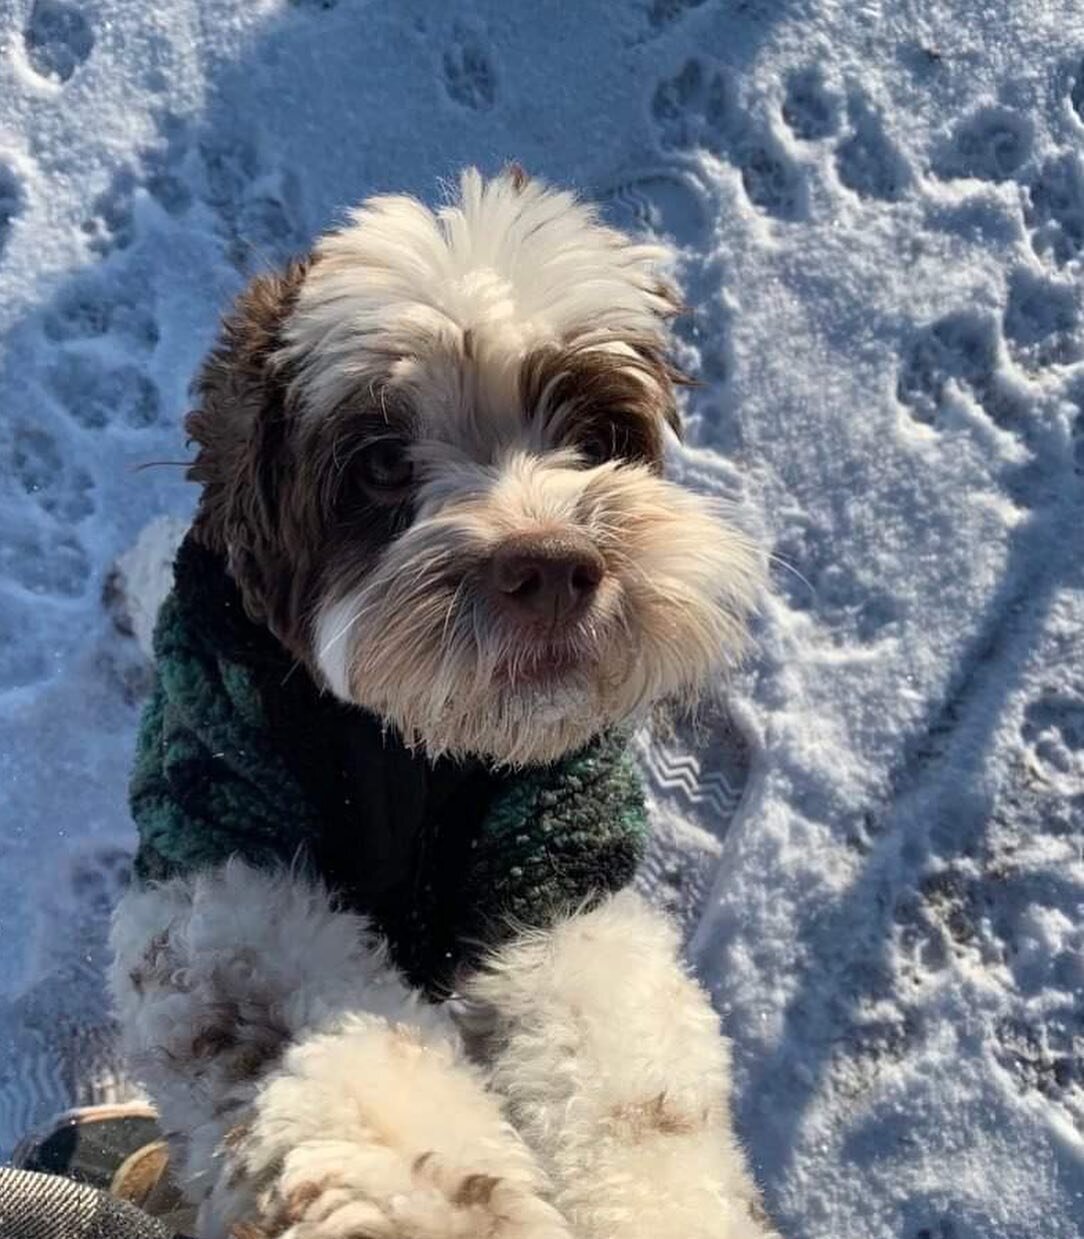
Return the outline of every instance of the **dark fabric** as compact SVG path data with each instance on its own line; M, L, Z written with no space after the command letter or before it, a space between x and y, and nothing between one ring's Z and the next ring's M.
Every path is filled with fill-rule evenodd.
M544 925L560 910L629 883L647 838L642 793L621 737L607 735L557 764L514 772L497 772L477 762L432 761L409 750L373 716L321 692L303 666L294 663L266 629L247 619L238 593L219 559L189 537L177 556L174 591L163 606L156 633L157 681L141 725L130 803L141 835L136 871L145 881L190 872L238 855L261 867L299 863L328 882L348 908L367 914L389 941L395 961L413 982L436 994L449 984L457 967L506 933L510 914L521 924Z
M4 1239L169 1239L170 1232L158 1221L123 1201L117 1200L96 1189L56 1176L0 1166L0 1236Z

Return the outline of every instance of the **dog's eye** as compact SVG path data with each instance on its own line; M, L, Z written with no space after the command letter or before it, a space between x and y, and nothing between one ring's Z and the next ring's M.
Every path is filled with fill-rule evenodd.
M403 440L388 438L374 441L361 452L360 469L365 484L372 489L384 492L402 491L410 485L413 479L414 467L407 451L407 445Z
M578 439L575 446L580 455L588 466L593 467L600 465L618 456L618 436L612 429L600 429L587 433Z

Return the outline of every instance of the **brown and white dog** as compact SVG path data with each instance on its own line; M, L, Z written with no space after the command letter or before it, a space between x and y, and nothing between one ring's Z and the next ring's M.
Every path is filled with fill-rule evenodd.
M195 527L204 543L223 554L247 607L331 694L375 712L411 746L509 764L549 762L667 698L695 698L740 651L761 574L757 551L708 504L662 478L663 447L678 425L667 328L678 300L657 270L668 254L604 227L588 207L513 170L491 181L465 172L457 202L434 213L410 197L373 198L283 274L257 278L239 300L199 380L200 409L189 420L203 490ZM129 893L116 915L114 985L127 1044L175 1142L181 1177L202 1205L201 1234L320 1239L561 1239L735 1239L768 1234L728 1118L728 1052L707 997L682 969L675 930L630 891L510 943L466 987L495 1021L484 1066L468 1060L453 1016L410 992L358 917L336 910L325 891L295 876L235 864ZM190 1048L232 985L246 1014L230 1043L202 1048L197 1076ZM132 982L136 966L150 957L160 964L153 988ZM259 1043L272 1016L284 1047L269 1058Z

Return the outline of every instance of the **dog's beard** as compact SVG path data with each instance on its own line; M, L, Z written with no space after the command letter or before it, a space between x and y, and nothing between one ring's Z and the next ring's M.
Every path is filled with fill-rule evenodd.
M317 663L335 694L375 712L398 731L406 744L437 755L479 756L505 765L552 762L613 725L640 718L662 698L694 699L743 648L747 616L755 600L762 565L753 544L727 524L710 504L637 466L572 469L564 458L517 455L496 470L475 472L473 483L448 483L408 530L401 534L357 586L337 589L317 616L314 641ZM590 608L571 627L547 634L525 633L500 612L481 585L485 563L503 537L538 529L572 529L589 537L604 559L606 573Z

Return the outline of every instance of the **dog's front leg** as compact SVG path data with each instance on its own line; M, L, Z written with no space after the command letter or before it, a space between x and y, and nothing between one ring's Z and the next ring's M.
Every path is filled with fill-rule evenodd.
M122 902L115 921L113 985L131 1063L160 1109L178 1179L200 1206L200 1236L406 1239L568 1239L561 1217L541 1198L541 1176L533 1159L461 1053L450 1021L406 989L362 919L334 910L324 889L288 874L269 875L234 861L222 868L133 891Z
M512 1118L555 1182L555 1202L579 1239L762 1239L771 1234L729 1123L728 1050L706 995L683 970L675 929L634 893L625 892L544 932L529 934L499 952L466 989L470 997L495 1008L497 1019L492 1065L494 1084L509 1100Z

